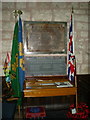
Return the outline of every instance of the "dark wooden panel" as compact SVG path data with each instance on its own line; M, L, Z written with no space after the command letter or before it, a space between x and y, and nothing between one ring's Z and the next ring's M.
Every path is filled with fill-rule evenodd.
M90 74L87 74L83 75L77 75L78 87L78 96L79 102L85 102L90 108Z

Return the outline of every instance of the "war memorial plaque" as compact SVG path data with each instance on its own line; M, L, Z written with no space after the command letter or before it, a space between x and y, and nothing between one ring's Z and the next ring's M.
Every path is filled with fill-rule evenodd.
M66 23L54 22L24 22L24 38L27 51L26 52L38 54L39 53L47 54L48 52L48 54L51 53L55 54L60 53L66 53L66 45L67 47L66 43L67 45L66 36Z
M58 22L48 22L30 21L25 21L24 24L24 46L25 58L25 62L26 76L39 76L56 75L66 75L67 71L67 37L67 25L66 23ZM41 55L42 56L37 56L37 55Z

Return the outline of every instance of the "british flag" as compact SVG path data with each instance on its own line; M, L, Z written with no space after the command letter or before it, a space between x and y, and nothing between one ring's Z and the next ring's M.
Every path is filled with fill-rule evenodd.
M74 82L75 74L75 60L74 49L74 45L73 32L73 28L72 19L72 15L71 13L71 18L69 32L69 37L68 50L68 79L72 82Z
M6 82L10 82L11 81L10 78L10 59L11 61L10 53L7 52L7 55L5 59L4 66L4 71Z

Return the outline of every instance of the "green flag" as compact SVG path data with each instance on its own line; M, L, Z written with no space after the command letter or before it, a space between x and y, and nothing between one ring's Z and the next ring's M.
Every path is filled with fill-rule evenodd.
M14 95L13 93L13 97L20 97L19 102L21 98L20 84L19 81L19 77L18 73L19 75L18 68L18 51L19 53L18 44L18 22L16 22L14 30L13 41L12 46L11 59L11 75L10 73L11 80L11 84L13 91Z

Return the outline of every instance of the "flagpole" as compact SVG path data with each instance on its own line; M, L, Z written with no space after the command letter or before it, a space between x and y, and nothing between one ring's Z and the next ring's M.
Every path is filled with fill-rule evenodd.
M77 87L77 82L76 69L76 56L75 58L75 81L76 93L76 112L78 112L78 100ZM75 50L74 37L74 11L72 6L72 18L73 30L73 53L75 56Z
M75 104L76 108L76 112L78 112L78 96L77 89L78 85L77 87L77 82L76 69L76 57L75 60L75 81L76 93L76 106Z
M23 12L21 10L17 10L17 13L19 16L20 19L20 16ZM20 112L21 114L20 109L20 105L18 105L18 109L19 115L20 118Z
M73 34L72 32L73 38L73 53L75 56L75 52L74 39L74 11L72 6L72 18L73 30L72 29Z

